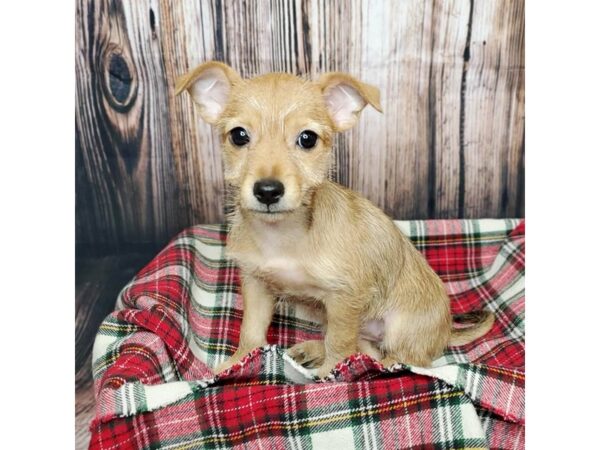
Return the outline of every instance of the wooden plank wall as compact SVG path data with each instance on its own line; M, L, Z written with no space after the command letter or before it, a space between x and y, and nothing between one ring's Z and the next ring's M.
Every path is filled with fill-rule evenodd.
M218 139L209 126L200 121L188 96L173 97L175 78L205 60L223 60L247 77L270 71L286 71L313 77L324 71L345 71L381 88L384 115L367 108L358 126L337 138L335 179L367 196L395 219L524 216L524 0L313 0L309 1L134 0L78 0L76 40L76 171L77 243L117 247L130 243L152 242L161 244L179 230L191 224L223 221L223 182Z

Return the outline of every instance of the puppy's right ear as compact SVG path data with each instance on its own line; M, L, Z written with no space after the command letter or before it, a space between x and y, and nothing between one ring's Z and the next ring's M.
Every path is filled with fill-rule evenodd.
M231 68L227 65L220 62L212 61L201 64L188 73L182 76L177 80L175 90L175 96L186 90L188 91L199 108L199 112L202 118L207 122L213 124L218 120L224 109L227 102L232 85L241 81L241 77Z

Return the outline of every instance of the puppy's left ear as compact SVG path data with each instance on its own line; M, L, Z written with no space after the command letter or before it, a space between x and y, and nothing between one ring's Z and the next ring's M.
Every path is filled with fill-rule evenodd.
M241 77L230 67L223 63L215 61L209 61L198 66L188 73L182 76L177 80L175 90L175 95L178 95L185 90L189 92L198 107L201 117L207 122L213 124L218 121L227 103L232 86L242 81Z
M357 80L349 75L335 72L337 73L325 73L318 81L323 93L324 99L328 109L331 118L336 128L336 131L343 131L348 129L355 125L362 110L368 104L374 107L377 111L382 112L379 89L375 87Z

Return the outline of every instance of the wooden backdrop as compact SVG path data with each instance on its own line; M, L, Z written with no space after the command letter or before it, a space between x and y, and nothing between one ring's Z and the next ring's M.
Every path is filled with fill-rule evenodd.
M247 77L273 70L315 75L325 71L346 71L382 89L383 116L367 107L357 127L339 137L336 147L336 179L372 200L395 219L524 216L524 0L413 0L313 1L129 0L78 0L76 30L76 242L116 249L130 243L154 242L162 245L169 237L190 224L223 221L223 182L218 138L194 111L189 96L173 97L175 79L202 61L222 60Z

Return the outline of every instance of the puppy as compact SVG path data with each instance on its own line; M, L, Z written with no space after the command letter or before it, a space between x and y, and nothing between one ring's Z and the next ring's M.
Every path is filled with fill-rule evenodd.
M283 73L274 73L243 80L231 67L219 62L206 62L180 78L176 86L177 95L187 89L197 106L200 116L218 129L222 139L224 174L232 199L231 229L227 241L228 254L239 266L242 277L243 315L238 350L216 369L217 373L229 368L254 348L267 344L266 336L277 298L306 302L323 313L324 339L299 343L288 349L289 354L302 365L318 367L317 376L324 377L343 359L357 352L365 353L388 365L398 362L427 367L449 345L461 345L484 335L493 325L493 315L480 313L476 325L453 331L448 297L441 281L421 255L383 212L361 196L327 179L332 159L333 134L352 128L367 103L381 112L379 90L344 73L327 73L314 82Z

